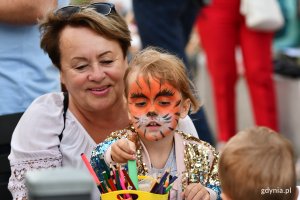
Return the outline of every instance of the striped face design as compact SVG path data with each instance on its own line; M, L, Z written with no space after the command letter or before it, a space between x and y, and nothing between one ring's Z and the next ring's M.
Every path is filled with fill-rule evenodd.
M132 76L129 80L128 98L129 110L133 123L133 125L140 136L148 140L152 141L156 141L161 139L170 134L176 127L178 123L180 116L181 102L182 97L180 92L170 84L166 82L162 84L157 80L150 77L148 82L140 75L136 79L132 78L137 76Z

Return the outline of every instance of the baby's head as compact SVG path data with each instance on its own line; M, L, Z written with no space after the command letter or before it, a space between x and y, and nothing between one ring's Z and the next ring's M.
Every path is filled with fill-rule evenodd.
M221 183L223 200L251 200L256 199L289 200L294 199L296 188L296 179L293 149L289 141L279 134L266 127L257 127L242 131L229 140L224 149L221 155L219 165L219 175Z
M193 86L187 75L183 62L175 56L161 50L150 48L146 48L146 49L137 54L131 61L125 75L124 81L125 85L125 95L128 102L128 106L133 125L140 136L151 141L156 141L161 139L173 132L177 125L180 118L184 118L188 113L190 109L194 112L199 108L199 103L193 93Z

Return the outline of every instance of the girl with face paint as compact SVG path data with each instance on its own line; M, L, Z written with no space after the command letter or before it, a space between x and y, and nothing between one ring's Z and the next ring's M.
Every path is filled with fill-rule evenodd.
M178 176L170 193L170 199L204 200L220 198L220 192L217 168L218 160L218 154L212 146L205 142L186 133L178 131L178 122L187 115L189 111L195 112L199 108L199 104L193 93L191 81L188 78L182 61L175 56L157 49L151 48L147 48L138 54L132 59L126 72L124 80L125 84L125 96L126 96L131 124L127 130L121 130L113 132L104 142L99 144L92 154L91 162L96 172L100 167L98 164L99 157L104 157L107 164L112 162L121 163L125 163L129 160L136 159L137 161L139 175L148 175L153 176L169 169L172 176Z
M127 98L128 102L129 113L134 127L140 138L145 142L149 141L150 142L163 140L171 134L172 134L177 126L180 117L185 117L188 112L190 105L190 99L183 99L181 93L169 83L163 83L159 80L150 76L148 79L137 73L133 73L128 78L128 87L129 89Z

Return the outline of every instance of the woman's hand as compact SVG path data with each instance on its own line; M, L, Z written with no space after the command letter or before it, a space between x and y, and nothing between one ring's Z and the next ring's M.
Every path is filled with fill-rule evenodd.
M135 143L125 138L121 138L123 139L119 139L119 140L112 144L111 149L111 156L113 161L119 163L125 163L129 160L135 160L136 158L135 154L136 150L136 146Z
M193 183L188 185L182 194L182 198L186 200L208 200L210 199L210 195L209 193L204 186L199 183Z

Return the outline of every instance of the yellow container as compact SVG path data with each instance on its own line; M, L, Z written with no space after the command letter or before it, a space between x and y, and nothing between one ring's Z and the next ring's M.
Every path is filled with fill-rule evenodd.
M139 190L119 190L117 191L110 192L102 194L101 195L101 200L119 200L118 195L123 194L131 194L133 198L129 198L128 200L168 200L168 193L166 194L157 194ZM148 176L140 176L137 178L142 179L152 179L153 181L153 178ZM123 199L125 200L125 198Z
M117 191L109 192L101 195L101 199L104 200L118 200L118 198L117 196L121 194L129 194L134 195L132 196L137 198L132 198L132 199L143 200L168 200L168 194L156 194L148 192L137 190L119 190Z

